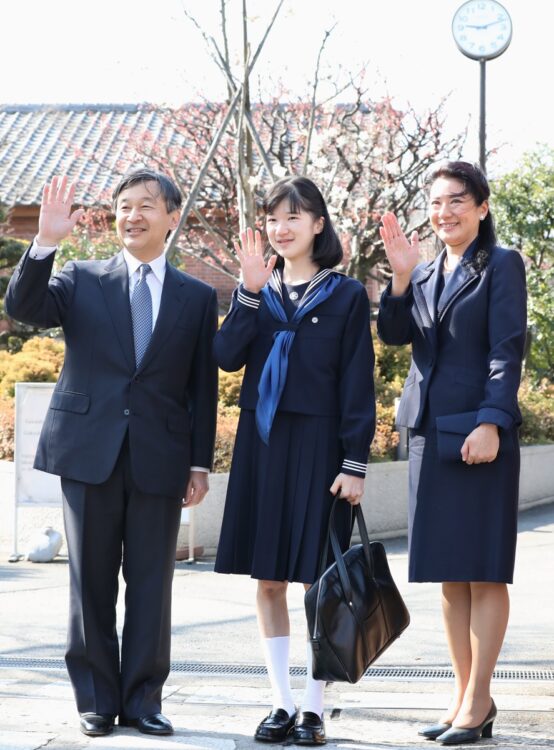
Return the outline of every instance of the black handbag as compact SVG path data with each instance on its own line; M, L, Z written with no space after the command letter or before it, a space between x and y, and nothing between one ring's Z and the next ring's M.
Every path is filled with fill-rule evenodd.
M369 667L410 624L409 613L391 575L383 545L377 541L370 543L361 507L356 505L354 511L362 542L351 547L342 554L334 525L334 514L337 503L347 501L335 499L331 509L328 532L321 558L319 579L306 591L304 601L313 656L313 677L318 680L357 682ZM329 541L335 561L326 569Z

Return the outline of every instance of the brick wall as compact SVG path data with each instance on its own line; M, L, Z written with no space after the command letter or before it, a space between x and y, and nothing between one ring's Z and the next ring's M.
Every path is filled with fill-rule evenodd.
M184 270L191 275L216 288L218 296L219 307L222 312L226 312L230 304L232 294L237 284L236 280L228 276L224 273L214 266L208 266L199 259L187 256L184 262Z

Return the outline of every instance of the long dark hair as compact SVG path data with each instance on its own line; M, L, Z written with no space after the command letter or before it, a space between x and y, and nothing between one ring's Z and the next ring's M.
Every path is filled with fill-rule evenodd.
M291 211L295 212L301 209L311 214L314 219L324 218L323 230L315 236L312 257L313 262L322 268L332 268L342 261L343 255L343 249L339 238L332 224L325 201L318 187L309 178L298 176L284 177L274 184L267 194L263 203L264 214L271 214L283 200L287 200ZM284 262L283 258L279 257L276 265L281 268Z
M484 201L488 201L490 196L490 188L485 174L477 164L464 161L446 161L433 168L426 178L426 185L429 190L434 181L441 177L455 179L462 183L466 192L473 197L477 206L481 205ZM497 242L493 216L490 207L484 219L479 223L478 236L478 247L471 259L464 263L473 267L478 271L483 270L488 263L490 252Z

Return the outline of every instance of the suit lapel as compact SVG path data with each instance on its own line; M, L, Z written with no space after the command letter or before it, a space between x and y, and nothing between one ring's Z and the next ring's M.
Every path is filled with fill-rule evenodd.
M466 288L480 278L480 273L472 266L466 264L474 255L478 248L478 241L476 238L468 247L465 251L461 260L453 271L444 288L437 303L437 318L440 323L450 307Z
M188 302L187 287L186 279L181 276L174 267L167 262L159 312L150 341L140 365L139 370L143 370L155 355L171 332L182 311Z
M433 327L435 319L436 302L443 252L434 261L423 268L418 278L414 280L413 285L414 299L424 323L425 327Z
M445 285L437 304L437 315L439 323L443 319L449 308L465 289L479 278L479 274L473 267L464 265L460 261Z
M99 279L106 303L126 360L131 370L135 371L135 359L133 333L129 297L129 287L128 270L122 253L120 253L109 261Z

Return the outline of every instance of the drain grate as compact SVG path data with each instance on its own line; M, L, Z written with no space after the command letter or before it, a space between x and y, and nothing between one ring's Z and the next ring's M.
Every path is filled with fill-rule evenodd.
M255 676L266 676L266 668L261 665L215 663L206 662L188 662L178 661L171 664L171 672L178 674L230 676L234 675ZM371 667L364 676L363 680L451 680L454 676L452 670L448 668ZM53 658L32 658L0 657L0 669L47 670L65 670L65 663L63 659ZM504 681L554 681L554 670L544 669L517 670L509 669L497 669L494 673L494 679ZM306 669L302 667L290 667L291 676L302 677L306 675Z

